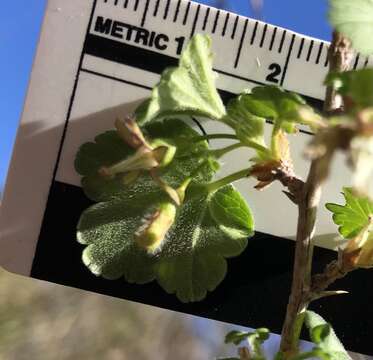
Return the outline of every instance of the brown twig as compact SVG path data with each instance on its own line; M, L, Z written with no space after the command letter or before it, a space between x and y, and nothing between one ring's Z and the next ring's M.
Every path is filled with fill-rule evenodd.
M308 305L308 296L311 289L311 271L313 248L311 240L314 232L316 217L322 191L322 185L328 176L329 172L330 163L335 151L338 147L345 146L344 139L340 139L340 134L336 134L326 129L320 131L315 140L315 144L323 144L321 151L312 161L309 173L304 188L302 200L298 205L298 221L292 287L282 332L280 351L288 358L297 353L300 333L303 322L303 318L302 313ZM349 68L352 56L349 42L345 37L338 33L334 32L329 54L330 68L331 72L345 71ZM326 113L338 111L342 105L333 88L328 88L326 94L324 109Z
M333 261L327 265L323 273L314 275L312 279L311 289L310 290L306 301L309 302L321 298L330 285L334 283L335 281L344 277L350 272L356 268L350 267L345 265L341 260L341 255L338 260Z

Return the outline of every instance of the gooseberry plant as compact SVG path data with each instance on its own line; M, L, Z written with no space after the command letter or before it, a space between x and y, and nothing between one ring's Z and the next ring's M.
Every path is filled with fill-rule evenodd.
M349 71L354 49L366 54L372 52L373 20L373 0L331 0L330 18L335 30L329 52L330 71L325 81L327 88L324 113L320 114L309 106L300 96L275 86L259 86L242 93L224 105L215 86L210 39L203 35L195 35L183 51L178 67L166 69L148 99L141 104L133 114L115 121L115 128L97 136L94 141L82 145L76 157L76 170L82 177L82 185L86 195L96 203L82 214L78 225L77 240L85 246L82 257L84 263L95 275L110 279L125 278L128 282L142 284L156 280L166 292L175 294L183 302L199 301L216 288L225 276L227 269L226 259L241 254L254 232L254 220L249 205L232 184L239 179L253 178L257 180L256 190L263 190L276 181L282 184L284 192L299 212L292 288L283 327L281 344L275 360L297 360L313 358L341 360L350 358L328 323L318 315L307 310L309 303L323 297L340 294L345 292L328 290L329 285L355 269L373 267L373 200L368 196L367 185L373 165L373 69ZM344 153L353 172L353 186L342 189L345 205L327 204L342 237L346 240L337 257L321 274L312 274L313 245L312 238L323 184L328 176L333 157L338 152ZM293 165L288 137L296 135L300 126L307 127L315 134L305 153L311 164L305 181L297 176ZM248 346L239 349L239 359L266 360L261 344L270 337L268 329L259 329L251 333L231 331L225 341L237 345L248 340ZM223 178L218 175L221 157L239 148L246 152L249 166ZM192 117L205 118L224 124L232 130L228 133L199 135L185 120ZM308 328L315 348L307 353L299 353L299 337L304 323ZM231 139L233 144L223 148L210 149L209 139ZM269 120L273 130L268 142L264 136L265 123Z

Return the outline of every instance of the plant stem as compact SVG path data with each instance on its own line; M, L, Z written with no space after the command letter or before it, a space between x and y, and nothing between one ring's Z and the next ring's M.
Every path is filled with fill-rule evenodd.
M298 221L292 287L283 328L280 349L284 353L286 360L298 353L298 348L300 332L303 322L301 314L308 306L308 299L311 286L312 257L313 251L312 239L315 228L316 217L322 191L322 185L328 176L329 172L330 163L336 149L338 141L330 144L326 141L330 140L327 133L323 135L321 130L321 139L324 139L324 145L327 147L325 153L312 161L307 180L304 188L303 197L298 206ZM344 71L349 68L350 64L352 58L348 40L338 33L334 32L329 54L330 60L330 72L335 72ZM336 92L332 88L328 88L326 92L326 97L324 107L326 113L334 112L340 108L341 103L337 98Z
M211 134L200 136L193 138L193 141L196 142L207 140L220 139L232 139L237 140L237 136L233 134L218 133L216 134Z
M245 145L239 142L220 149L211 150L210 153L212 155L219 159L220 158L226 154L232 151L241 147L244 147Z
M355 269L354 267L349 267L344 264L341 259L330 262L326 267L323 273L319 274L315 274L312 278L312 283L309 295L309 301L312 301L321 297L326 296L325 291L329 286L337 280L342 278ZM337 294L338 292L334 293Z
M210 183L206 185L208 192L211 193L226 185L231 184L231 183L246 177L250 176L250 172L251 170L250 168L248 169L244 169L232 174L222 178L214 182Z
M331 45L329 49L329 73L338 72L343 72L349 70L353 55L353 53L351 50L351 42L344 36L340 32L334 31ZM326 95L324 105L324 112L328 113L332 113L337 110L341 110L342 106L343 106L341 97L337 95L336 90L332 87L328 87L326 91Z

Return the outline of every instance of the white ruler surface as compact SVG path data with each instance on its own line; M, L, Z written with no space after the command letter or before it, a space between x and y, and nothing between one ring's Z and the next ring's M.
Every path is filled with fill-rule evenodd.
M11 271L29 275L40 235L49 220L49 208L59 207L53 192L55 183L79 187L80 180L74 169L74 157L81 143L92 140L99 133L113 127L115 117L130 113L150 92L165 67L175 65L182 49L194 33L206 33L211 36L215 55L214 67L219 76L217 85L225 100L247 88L263 84L275 84L302 95L313 104L320 105L324 95L323 81L328 69L327 53L329 44L288 30L188 1L178 0L49 0L24 112L21 122L0 215L0 264ZM254 182L238 182L238 186L254 211L257 231L288 238L295 236L297 210L282 194L278 185L258 194L253 188ZM324 201L340 201L341 187L349 183L349 174L342 159L337 158L332 180L326 186ZM302 151L310 139L310 134L303 132L291 140L296 171L301 175L306 175L308 163L303 160ZM322 209L317 234L321 246L332 247L336 245L322 242L337 232L328 212ZM224 175L249 164L246 152L239 152L225 157ZM60 222L53 221L54 232L58 232L70 216L69 209L61 208ZM207 121L201 122L205 132L220 132L223 125ZM356 55L354 69L372 65L372 59ZM225 141L216 141L211 144L217 147L224 145ZM53 243L53 232L45 231ZM66 238L65 242L73 242L75 238Z

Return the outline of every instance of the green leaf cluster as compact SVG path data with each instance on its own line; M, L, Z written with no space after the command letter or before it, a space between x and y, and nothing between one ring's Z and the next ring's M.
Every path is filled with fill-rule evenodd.
M94 142L83 144L76 157L75 168L82 177L82 184L85 194L97 203L83 213L78 226L78 241L86 246L83 255L83 261L94 274L110 279L115 279L123 276L128 282L143 283L155 280L169 293L175 293L182 302L201 300L222 281L226 272L226 258L240 254L246 246L247 238L253 234L254 224L250 209L240 194L229 184L248 175L249 171L245 169L219 180L211 182L219 168L218 157L241 146L252 148L256 153L255 162L264 164L258 176L264 179L274 168L282 159L291 168L288 143L284 133L294 133L298 124L312 125L317 116L298 95L284 91L275 86L262 86L240 95L225 107L215 86L215 74L212 67L211 39L207 36L196 35L191 40L181 56L178 67L166 69L151 95L136 111L136 124L132 118L123 123L116 122L117 131L109 131L97 136ZM234 130L238 142L222 149L210 150L206 141L202 140L195 131L182 121L185 116L198 116L226 123ZM264 137L264 126L267 119L274 124L271 145L267 147Z
M320 117L306 103L303 98L294 93L288 92L276 86L258 86L230 101L227 107L227 115L224 120L229 125L235 129L238 138L246 145L256 150L259 161L277 160L281 156L280 145L280 132L287 133L295 133L297 130L297 126L301 124L313 126L318 122ZM266 144L264 138L264 126L267 120L273 123L272 139L270 149Z
M173 161L159 171L160 179L175 188L180 187L188 178L190 183L186 191L183 203L176 207L167 194L153 180L149 174L144 171L133 183L124 184L121 176L106 178L99 175L98 171L103 165L109 166L134 152L121 139L114 130L98 136L94 143L87 143L82 146L76 159L76 169L83 176L82 183L87 196L98 203L90 207L82 214L78 227L78 241L86 247L83 253L83 262L95 275L110 279L124 278L129 282L141 284L156 280L167 292L176 294L182 302L201 300L221 282L225 275L227 268L226 258L240 254L246 246L248 237L253 234L253 219L250 210L241 196L230 184L210 194L203 184L211 180L218 166L214 158L209 155L207 142L201 141L191 152L189 145L198 134L181 120L171 119L149 124L144 129L151 143L158 142L173 144L177 149ZM152 233L146 239L139 242L135 235L151 226ZM166 229L165 222L154 223L154 213L169 221Z

